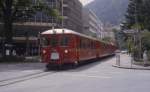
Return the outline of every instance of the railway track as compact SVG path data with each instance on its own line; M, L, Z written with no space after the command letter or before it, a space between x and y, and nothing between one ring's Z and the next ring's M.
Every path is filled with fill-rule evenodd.
M22 82L33 79L42 77L52 74L57 73L55 72L48 72L42 71L40 72L34 73L22 76L12 78L3 80L0 80L0 87L9 85L18 83Z

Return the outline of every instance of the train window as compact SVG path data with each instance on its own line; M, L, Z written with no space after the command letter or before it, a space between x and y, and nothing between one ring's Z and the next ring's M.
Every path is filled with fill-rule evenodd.
M80 46L78 47L82 48L82 40L80 38Z
M67 46L69 42L69 37L65 36L64 35L61 39L61 43L60 41L61 46Z
M44 37L40 40L42 40L41 43L43 46L48 46L50 43L49 39L45 37Z
M106 44L104 42L103 47L104 48L106 48Z
M91 50L92 48L92 44L93 44L91 40L90 45Z
M95 49L95 44L92 40L91 45L91 49Z
M50 45L54 47L58 45L58 40L56 36L54 35L55 36L51 36L50 41Z
M82 41L82 45L81 43L82 47L82 48L86 49L86 40L84 38Z

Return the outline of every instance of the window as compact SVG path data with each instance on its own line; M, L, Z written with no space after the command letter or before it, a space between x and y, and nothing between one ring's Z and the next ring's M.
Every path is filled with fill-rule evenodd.
M44 36L41 40L42 47L43 46L48 46L50 43L49 39L45 37Z
M54 47L58 45L58 40L56 36L54 35L52 35L50 39L50 44L53 48Z
M65 36L64 35L61 39L61 44L60 42L61 46L68 46L69 41L69 37Z

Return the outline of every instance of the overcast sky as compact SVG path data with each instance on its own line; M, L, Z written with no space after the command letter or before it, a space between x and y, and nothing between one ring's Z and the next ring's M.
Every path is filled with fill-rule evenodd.
M83 4L84 5L85 5L95 0L80 0Z

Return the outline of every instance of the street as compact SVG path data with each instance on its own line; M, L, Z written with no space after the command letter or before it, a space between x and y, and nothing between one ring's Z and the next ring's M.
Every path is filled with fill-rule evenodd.
M115 56L113 57L106 58L104 59L99 60L101 61L91 63L89 64L83 65L75 69L70 69L66 70L58 71L51 70L47 72L44 71L44 64L37 63L32 63L32 65L27 65L22 68L21 65L15 66L18 68L14 68L10 67L7 69L3 69L8 67L0 67L0 87L0 92L71 92L121 92L149 92L150 88L149 86L150 84L150 71L146 70L141 70L123 69L112 67L112 64L114 64L116 60ZM3 81L1 81L2 80L10 79L10 81L12 77L16 80L12 83L11 82L5 83L8 85L1 85ZM120 61L124 63L127 59L128 61L128 57L125 53L120 56L124 59ZM32 74L36 74L31 76L26 76L24 75L30 75ZM25 78L21 80L21 76L25 76L23 77ZM20 80L17 80L17 77L20 78ZM3 66L5 65L0 65ZM35 73L40 73L38 74Z

